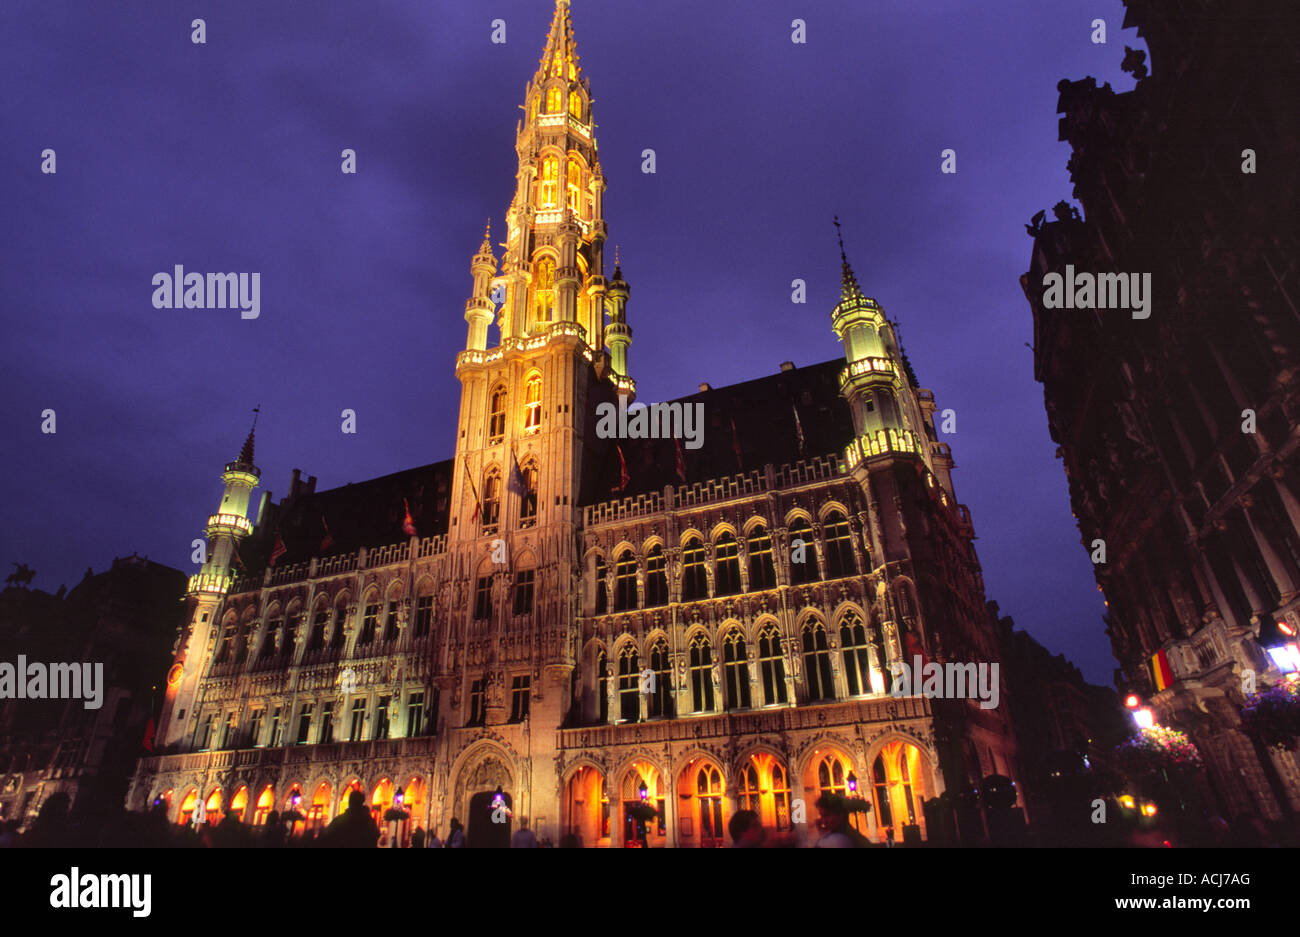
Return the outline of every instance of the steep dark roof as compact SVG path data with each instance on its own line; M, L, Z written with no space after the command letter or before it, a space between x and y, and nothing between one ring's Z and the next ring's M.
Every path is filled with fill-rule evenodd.
M405 513L404 498L420 538L447 533L452 460L446 460L319 492L300 491L270 505L255 535L239 547L240 557L249 573L265 568L278 536L282 538L287 551L275 563L279 567L310 559L397 543L406 538L403 528ZM327 530L332 543L322 550Z
M704 405L703 445L695 451L682 446L687 484L764 468L765 464L779 465L843 450L854 435L849 407L839 394L839 374L846 364L843 358L836 359L682 397L670 402ZM593 442L594 460L584 478L581 505L682 485L676 469L676 447L672 439L597 439L594 425L587 438ZM620 491L620 448L630 480ZM796 428L796 409L804 440L801 453Z

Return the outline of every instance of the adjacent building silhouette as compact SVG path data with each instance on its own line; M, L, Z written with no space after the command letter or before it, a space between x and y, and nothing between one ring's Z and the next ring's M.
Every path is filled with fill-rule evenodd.
M1292 669L1283 650L1300 629L1300 475L1297 471L1300 340L1296 215L1300 135L1293 102L1298 75L1293 9L1282 3L1247 0L1221 16L1222 3L1175 4L1129 0L1125 26L1136 26L1151 50L1150 76L1143 53L1128 49L1123 66L1140 80L1132 91L1120 95L1090 79L1060 82L1060 136L1074 150L1069 165L1083 217L1062 202L1052 223L1034 218L1032 268L1021 280L1034 312L1036 378L1043 383L1050 428L1069 478L1072 504L1108 605L1108 633L1121 668L1119 683L1154 709L1158 722L1188 731L1208 762L1207 781L1223 815L1279 817L1300 807L1300 771L1295 754L1265 750L1240 731L1240 709L1252 684L1264 690ZM1044 308L1044 277L1070 265L1077 271L1151 275L1150 318L1135 318L1125 309Z

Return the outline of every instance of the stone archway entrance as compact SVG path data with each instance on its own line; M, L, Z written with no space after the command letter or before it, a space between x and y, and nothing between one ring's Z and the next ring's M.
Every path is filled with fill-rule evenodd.
M509 848L513 821L513 802L510 794L503 791L500 796L506 811L501 811L493 804L498 794L493 790L474 793L469 801L469 818L466 824L466 844L468 848Z

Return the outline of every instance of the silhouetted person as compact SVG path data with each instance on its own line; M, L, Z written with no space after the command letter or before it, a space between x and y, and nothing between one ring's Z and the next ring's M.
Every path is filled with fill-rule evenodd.
M345 812L331 822L321 836L319 841L321 846L332 848L376 848L380 835L380 830L366 807L364 793L354 790L349 795L348 806Z
M818 827L824 832L815 845L819 848L856 848L870 845L869 840L850 825L848 805L842 796L835 794L824 794L817 800L815 805L819 813Z
M511 848L538 848L538 842L536 836L528 827L529 820L525 817L520 819L520 829L514 833L511 839Z
M465 836L464 829L461 823L458 819L453 817L451 820L449 835L444 845L444 848L461 848L465 847Z
M263 846L271 848L284 847L287 836L287 832L278 811L271 811L267 816L262 842Z
M732 815L728 828L733 841L732 848L758 848L763 846L766 832L762 826L760 816L753 810L739 810Z
M411 834L410 848L418 849L425 847L426 835L423 828L418 828Z

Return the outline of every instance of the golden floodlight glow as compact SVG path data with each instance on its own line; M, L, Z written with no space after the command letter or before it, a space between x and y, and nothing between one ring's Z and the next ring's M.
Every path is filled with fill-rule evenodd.
M1130 795L1124 795L1119 798L1120 805L1128 809L1134 809L1135 805L1135 799Z

